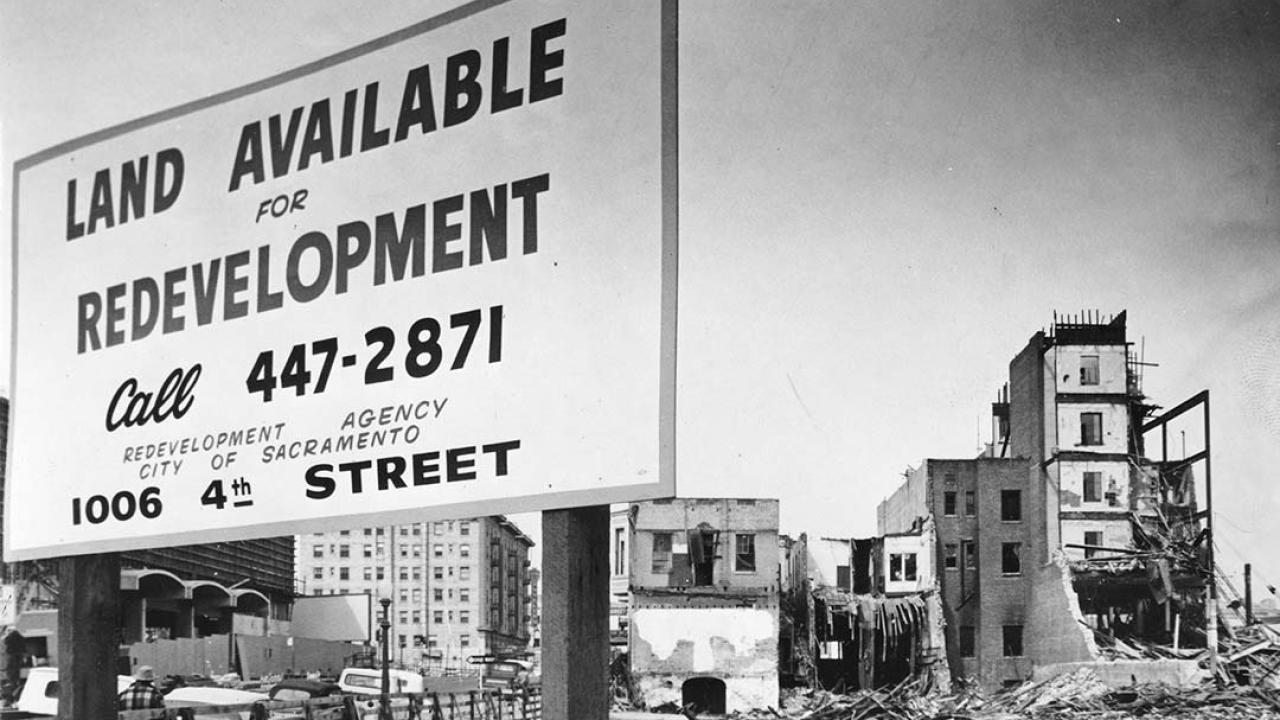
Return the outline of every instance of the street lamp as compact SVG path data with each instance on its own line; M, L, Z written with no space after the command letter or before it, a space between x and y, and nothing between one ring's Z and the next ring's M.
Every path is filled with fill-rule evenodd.
M379 601L383 609L380 621L381 637L381 654L382 658L381 671L381 693L379 711L379 720L392 720L389 699L390 686L389 657L390 630L389 607L391 602L390 598L383 598Z

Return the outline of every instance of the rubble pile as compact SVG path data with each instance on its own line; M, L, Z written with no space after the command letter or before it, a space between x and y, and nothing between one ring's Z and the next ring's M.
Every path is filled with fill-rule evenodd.
M1029 682L991 695L972 687L948 694L924 694L916 682L905 683L894 688L841 694L812 689L784 690L781 709L731 715L744 720L862 720L872 718L896 720L1014 720L1025 717L1040 720L1116 720L1140 716L1156 718L1202 718L1208 720L1280 720L1280 691L1266 687L1231 685L1220 688L1211 682L1193 689L1179 689L1160 684L1141 684L1114 690L1103 684L1089 668L1085 668L1042 682ZM699 717L686 711L686 717Z
M1234 683L1280 690L1280 633L1265 624L1255 624L1231 629L1224 627L1219 639L1219 679L1226 684ZM1197 661L1201 667L1208 667L1208 651L1204 648L1176 648L1132 637L1125 639L1099 636L1099 649L1101 656L1108 659L1147 660L1176 659Z
M1275 691L1280 690L1280 633L1265 624L1254 624L1236 630L1222 645L1220 653L1220 665L1233 681Z

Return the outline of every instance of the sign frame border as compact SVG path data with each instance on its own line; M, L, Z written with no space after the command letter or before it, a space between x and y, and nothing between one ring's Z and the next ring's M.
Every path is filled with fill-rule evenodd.
M9 501L15 425L19 418L17 338L20 319L18 298L20 178L23 171L86 146L248 96L321 71L517 0L474 0L395 31L257 81L145 115L68 140L16 160L13 164L11 199L11 301L9 429L6 440L7 461L3 479L4 507L3 561L9 562L98 553L129 551L171 546L245 540L322 531L334 528L334 518L307 518L231 528L213 528L176 533L145 534L132 537L41 545L12 550L10 517L15 510ZM465 517L545 511L676 496L676 398L679 184L678 114L678 0L654 0L660 3L660 222L658 424L658 480L651 483L630 483L589 490L571 490L449 504L450 517ZM420 521L424 507L367 513L359 522L374 526ZM501 508L485 508L501 501Z

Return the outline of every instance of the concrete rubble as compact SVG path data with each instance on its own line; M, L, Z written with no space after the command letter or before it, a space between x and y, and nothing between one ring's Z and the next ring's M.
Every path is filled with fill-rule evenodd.
M1266 685L1221 685L1210 680L1196 687L1178 688L1161 683L1141 683L1115 689L1099 679L1091 668L1084 667L1042 682L1029 681L1016 687L987 694L975 684L950 693L926 692L918 678L887 689L840 694L818 689L788 689L781 692L781 708L718 716L699 714L691 708L668 707L659 709L677 717L694 718L729 717L744 720L862 720L866 718L887 718L897 720L931 720L954 719L1012 720L1016 718L1110 720L1135 717L1234 719L1266 720L1280 717L1280 690ZM626 717L644 717L641 713L630 713ZM615 711L628 710L615 704Z

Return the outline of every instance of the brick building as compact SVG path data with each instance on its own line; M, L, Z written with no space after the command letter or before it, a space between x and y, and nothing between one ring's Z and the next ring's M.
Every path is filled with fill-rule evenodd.
M1042 550L1043 534L1036 530L1028 500L1031 496L1029 464L1024 460L989 458L967 459L929 459L910 472L907 481L879 507L879 533L894 533L908 529L913 518L902 524L908 514L920 513L933 518L936 538L934 569L937 575L947 629L947 655L953 676L1015 681L1027 676L1032 668L1023 643L1032 593L1030 563Z
M1186 496L1191 484L1186 462L1155 463L1144 457L1143 434L1155 409L1140 391L1142 364L1129 350L1124 312L1112 318L1056 319L1048 332L1037 332L1009 364L1009 381L993 405L993 442L979 458L926 460L908 473L907 481L877 508L880 533L901 532L928 516L936 525L937 567L947 628L947 654L953 675L975 677L988 687L1022 682L1035 667L1099 659L1099 642L1136 630L1148 640L1159 640L1176 618L1194 617L1198 591L1205 587L1194 557L1170 538L1194 534L1195 508L1171 505L1171 495ZM1167 591L1151 592L1148 572L1167 579ZM1170 528L1168 518L1185 517L1189 527ZM1132 549L1141 548L1150 560L1134 561Z

